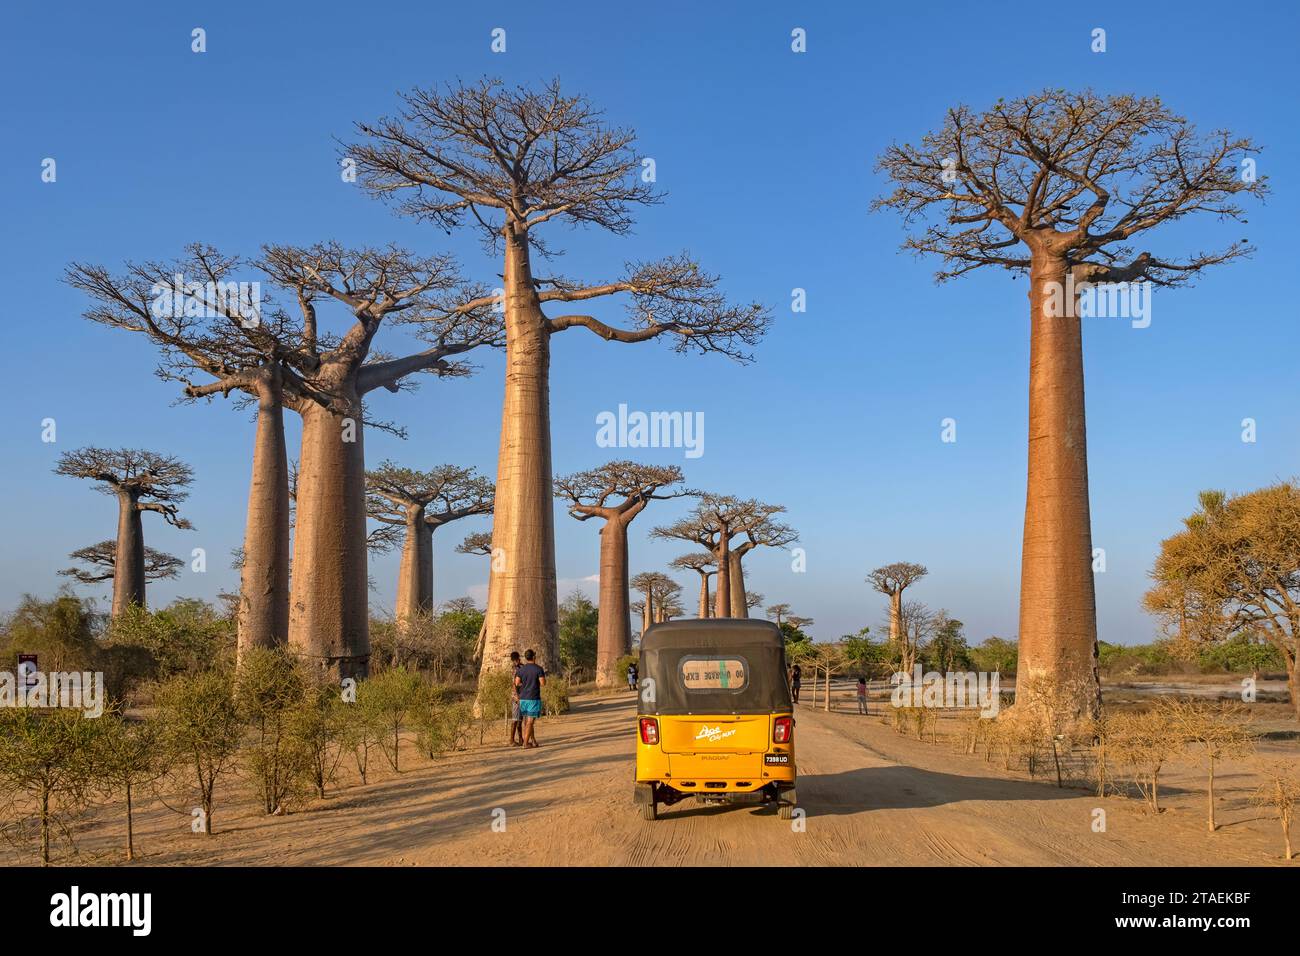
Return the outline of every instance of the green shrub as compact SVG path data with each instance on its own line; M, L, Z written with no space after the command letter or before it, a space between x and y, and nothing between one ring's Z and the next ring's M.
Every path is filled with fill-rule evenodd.
M469 735L475 721L472 701L451 700L442 689L435 689L427 701L412 714L412 722L417 732L417 743L423 753L432 758L468 746Z
M52 838L60 833L71 843L70 823L88 804L94 783L93 740L98 731L98 720L84 717L80 711L60 708L45 711L6 708L0 711L0 796L5 804L0 811L17 821L3 829L5 836L22 844L28 840L27 823L34 805L39 837L39 859L44 866L50 864ZM22 798L18 806L9 806L16 798Z
M428 688L418 674L399 666L391 668L362 682L358 688L356 706L370 713L385 730L378 743L394 772L400 772L399 761L400 735L412 713L427 702L429 694Z
M569 682L565 679L548 676L541 692L544 713L548 716L554 716L567 713L569 709L569 695L570 687Z
M178 771L189 775L196 788L202 814L197 832L213 833L214 794L216 781L232 769L240 746L244 726L233 692L233 675L225 669L215 669L200 673L176 675L157 687L154 696L170 757Z
M639 669L639 654L635 654L622 655L616 662L616 671L618 679L620 685L626 684L628 671L631 664L637 664Z

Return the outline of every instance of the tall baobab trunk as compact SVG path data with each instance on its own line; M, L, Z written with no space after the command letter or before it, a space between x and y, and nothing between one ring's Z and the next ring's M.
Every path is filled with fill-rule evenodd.
M642 618L642 635L646 632L654 622L654 618L653 603L649 595L647 594L643 603Z
M304 404L302 445L296 498L297 513L291 586L289 642L294 649L339 677L365 677L370 653L367 599L368 593L363 435L359 401L354 393L342 397L355 411L342 415L313 402Z
M718 618L730 617L731 568L729 539L724 533L720 538L715 556L717 568L717 579L714 609L714 616Z
M1030 273L1031 331L1028 474L1022 560L1019 676L1050 675L1074 691L1080 716L1096 715L1100 706L1097 654L1096 619L1089 506L1081 323L1074 303L1067 303L1067 315L1053 316L1050 309L1054 289L1064 288L1067 266L1062 259L1035 253Z
M272 647L286 642L289 628L289 562L290 558L289 481L283 417L282 394L278 371L270 371L258 385L258 415L244 541L238 620L238 654L240 658L252 647Z
M745 618L749 617L747 596L745 587L743 565L743 552L736 550L731 550L729 554L730 572L729 579L729 594L730 616L734 618Z
M398 582L395 614L399 626L403 626L421 615L430 613L433 608L433 530L425 520L424 509L415 507L408 507L407 519Z
M901 648L903 639L902 630L902 614L901 610L902 598L902 588L889 593L890 604L889 609L889 639L892 647Z
M114 581L111 617L115 620L132 605L145 606L145 560L141 513L138 504L138 496L128 490L119 490L117 494L119 502L119 520L114 561Z
M599 687L616 686L618 682L617 661L631 652L631 634L628 586L629 568L627 524L616 516L606 521L600 533L599 603L596 678Z
M700 574L701 581L698 618L705 619L710 617L710 599L708 579L708 574Z
M558 663L558 609L554 552L553 497L549 417L549 335L531 274L527 234L512 228L506 238L505 273L506 376L493 523L493 550L501 559L494 562L487 611L483 671L504 669L510 650L531 647L537 651L538 663L549 669Z

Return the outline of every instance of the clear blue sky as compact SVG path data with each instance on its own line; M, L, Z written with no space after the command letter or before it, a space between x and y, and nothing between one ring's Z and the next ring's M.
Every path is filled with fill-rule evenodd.
M807 551L808 573L791 574L788 555L759 551L750 559L750 587L815 619L820 640L882 621L884 601L862 582L869 568L894 560L921 561L931 570L912 595L965 620L971 640L1015 634L1026 442L1027 312L1024 281L993 273L935 287L932 263L899 254L900 222L867 207L883 187L873 160L890 141L917 139L960 100L976 107L1051 85L1159 95L1206 130L1226 126L1257 139L1274 194L1243 226L1206 221L1179 227L1153 250L1173 255L1249 237L1258 255L1208 275L1192 290L1156 293L1151 328L1095 319L1085 333L1094 540L1109 558L1098 588L1100 637L1121 643L1150 640L1153 624L1138 607L1154 552L1205 487L1247 490L1299 472L1293 283L1297 200L1295 9L1212 5L879 4L676 3L567 5L371 3L9 3L0 17L0 202L6 386L0 610L27 592L52 594L69 550L113 536L114 504L84 484L50 474L59 452L83 445L140 445L184 457L199 475L187 511L198 530L184 534L146 517L146 541L180 556L204 546L210 570L151 587L153 603L233 588L227 553L241 541L252 433L248 417L224 404L172 407L177 387L153 378L154 351L143 339L86 323L82 298L57 280L67 261L173 257L190 240L248 253L264 242L389 243L459 254L467 272L493 284L500 268L475 241L402 219L340 179L334 137L396 108L397 90L488 74L528 83L556 76L603 107L612 121L635 127L669 200L644 214L631 238L582 231L566 237L565 274L604 278L626 261L688 249L739 298L771 302L778 319L753 366L675 354L663 345L611 346L577 329L555 339L552 379L555 466L566 473L607 459L595 442L597 412L629 407L705 412L705 455L650 449L638 458L682 464L692 485L786 504ZM376 399L374 414L406 424L410 440L369 433L367 455L421 467L452 461L494 472L502 385L501 357L483 355L478 376ZM485 520L446 528L436 543L439 601L483 587L484 559L454 555L453 545ZM596 528L556 513L561 590L597 571ZM643 535L686 509L681 501L652 507L634 524L632 570L660 569L682 549ZM392 607L396 557L372 561L376 607ZM790 314L792 288L807 289L808 313ZM40 421L57 419L58 444L40 442ZM807 29L808 53L791 53L790 30ZM190 52L192 28L207 29L208 53ZM942 418L957 418L958 442L940 442ZM1107 29L1107 53L1089 52L1093 27ZM1258 420L1258 443L1240 441L1242 418ZM492 28L507 30L507 53L490 52ZM57 159L58 182L40 182L43 158ZM680 577L690 605L695 578Z

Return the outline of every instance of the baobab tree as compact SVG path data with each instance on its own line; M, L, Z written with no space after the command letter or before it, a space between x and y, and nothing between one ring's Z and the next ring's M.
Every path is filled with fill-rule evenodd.
M159 377L183 383L185 401L236 392L244 403L256 403L256 427L245 531L240 564L241 582L237 618L239 654L254 646L269 647L285 642L288 633L290 524L289 483L283 412L286 403L296 408L299 378L287 358L298 345L302 330L290 314L259 298L254 302L237 280L251 268L249 263L198 243L187 246L183 256L171 262L127 262L122 273L113 273L100 264L71 263L63 280L92 298L84 317L103 325L144 335L160 349ZM196 372L205 378L195 383Z
M468 309L503 301L507 355L493 543L507 558L493 573L485 666L504 669L505 652L524 637L536 644L544 667L557 662L558 640L549 413L550 337L572 328L582 328L608 341L632 343L668 336L677 351L715 352L743 362L769 325L769 312L759 304L732 305L720 291L718 278L705 272L687 253L629 265L622 278L591 283L535 273L533 257L558 251L540 238L552 226L590 225L620 236L631 230L635 208L659 201L652 183L641 177L642 163L630 131L611 127L583 97L563 94L557 80L537 89L507 88L501 81L486 79L474 84L438 89L416 89L404 95L400 115L356 127L363 140L345 147L372 195L398 200L400 211L448 230L469 220L493 251L503 252L503 292L464 304ZM621 328L580 312L547 315L547 306L624 296L635 323Z
M925 566L908 562L895 562L875 569L870 572L866 580L876 591L889 597L889 638L891 645L900 646L902 638L902 610L903 591L929 572Z
M712 616L710 597L709 578L716 573L716 565L712 554L704 551L682 555L670 562L670 567L681 570L693 570L700 576L700 591L698 613L699 618L704 619Z
M114 579L116 572L116 541L105 540L70 553L69 558L88 566L87 568L72 567L58 571L59 575L71 577L82 583L89 584L100 583ZM184 563L181 559L145 546L143 575L146 582L177 578Z
M678 466L655 466L620 460L589 470L555 478L555 496L566 502L571 516L580 521L603 518L600 534L599 600L596 677L598 686L613 686L618 682L617 661L631 651L628 567L628 526L651 500L675 498L690 493L686 489L674 488L684 480Z
M434 606L434 571L433 536L437 529L456 520L491 513L494 491L492 482L471 468L443 465L422 472L385 461L377 468L366 472L367 512L369 517L381 525L380 534L370 538L381 548L392 547L400 535L402 550L395 611L398 627L406 627L418 616L430 614Z
M779 628L783 621L789 614L791 609L789 604L785 603L778 603L768 607L766 610L767 617L775 622Z
M681 587L668 576L660 572L643 572L631 578L630 586L644 596L643 609L643 631L653 624L666 620L663 612L666 607L676 605L678 613L682 612L678 603Z
M650 536L683 540L702 546L712 555L717 571L717 579L714 609L714 617L733 617L731 595L731 575L734 565L730 558L733 538L754 524L756 515L763 506L754 500L743 500L733 497L701 492L697 506L686 516L673 524L652 529Z
M160 514L166 522L179 529L192 529L190 522L179 514L179 503L186 499L193 476L192 469L179 459L143 449L86 447L62 454L55 470L57 474L96 481L99 492L117 497L119 514L117 538L114 547L114 584L111 617L115 620L132 605L145 606L146 553L141 516L147 512Z
M786 616L785 621L798 631L804 631L815 623L814 618L790 614Z
M1264 195L1266 178L1254 175L1254 144L1223 130L1204 135L1156 98L1047 90L1010 101L999 101L980 115L962 105L949 110L943 126L914 145L892 145L877 164L895 187L874 206L898 211L912 230L903 248L940 257L939 282L988 266L1028 275L1030 308L1029 446L1020 605L1020 666L1023 676L1042 674L1080 689L1075 703L1080 714L1097 714L1100 704L1087 466L1081 318L1099 291L1118 303L1118 292L1185 285L1205 269L1247 256L1252 249L1243 241L1184 257L1158 256L1135 245L1149 230L1197 212L1244 223L1238 194Z
M774 515L783 513L787 510L782 506L753 502L750 515L743 522L744 539L730 549L729 558L731 564L729 578L731 617L748 617L748 610L758 605L747 602L744 580L743 559L751 551L760 546L784 548L798 540L798 534L792 527L773 520Z
M465 306L480 297L462 285L449 257L415 257L398 248L350 249L331 242L308 247L266 246L260 265L274 283L297 298L303 317L303 339L290 358L301 380L302 447L297 472L288 642L303 657L340 676L365 676L369 657L366 509L363 424L381 425L364 418L364 396L380 387L396 392L412 386L408 377L420 373L457 376L467 370L453 358L481 346L498 344L502 329L488 306ZM384 322L407 326L427 347L400 357L371 356L374 340ZM320 332L317 303L331 301L345 307L350 319L341 337Z
M757 592L747 591L745 594L745 617L748 617L748 611L755 608L761 607L765 599L763 594Z

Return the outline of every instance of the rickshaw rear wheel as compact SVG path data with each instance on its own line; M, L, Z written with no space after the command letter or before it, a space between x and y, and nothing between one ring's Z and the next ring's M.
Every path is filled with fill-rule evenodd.
M653 802L648 805L642 805L639 807L641 819L647 821L653 821L657 819L657 802Z

